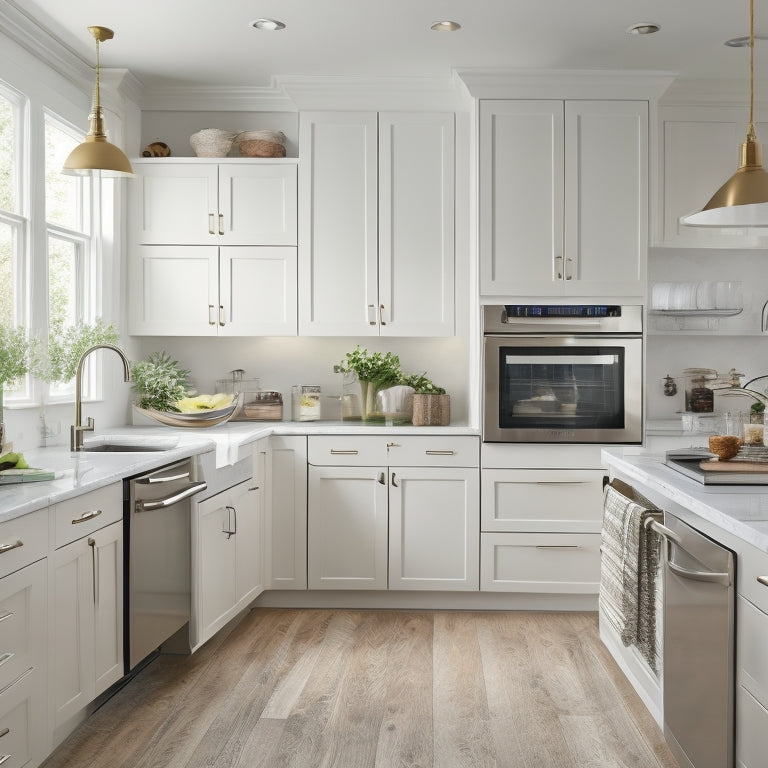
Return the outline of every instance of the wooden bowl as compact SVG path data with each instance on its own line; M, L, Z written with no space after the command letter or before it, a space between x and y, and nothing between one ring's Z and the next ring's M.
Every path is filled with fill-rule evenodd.
M709 451L714 454L721 460L728 460L737 455L742 442L739 437L727 435L714 435L709 437Z

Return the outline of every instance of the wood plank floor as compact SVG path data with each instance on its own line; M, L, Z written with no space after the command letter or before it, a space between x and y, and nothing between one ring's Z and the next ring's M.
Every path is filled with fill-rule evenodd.
M44 767L85 766L93 768L492 768L677 768L659 730L598 639L596 613L305 610L257 608L246 614L191 657L160 656L104 705L46 760Z

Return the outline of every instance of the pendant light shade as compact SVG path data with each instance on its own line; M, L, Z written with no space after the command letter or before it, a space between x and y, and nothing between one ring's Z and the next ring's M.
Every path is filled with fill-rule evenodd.
M94 92L91 112L89 116L90 126L84 142L77 146L66 159L61 172L70 175L89 175L93 171L100 171L103 176L130 176L134 174L127 156L116 146L107 141L100 97L100 43L114 37L113 31L105 27L93 26L87 28L96 41L96 66Z
M755 134L753 121L754 103L754 0L750 0L750 33L749 37L750 57L750 105L749 122L746 139L741 148L741 158L739 168L712 197L702 210L681 218L681 223L688 226L733 227L768 227L768 174L763 167L761 146Z

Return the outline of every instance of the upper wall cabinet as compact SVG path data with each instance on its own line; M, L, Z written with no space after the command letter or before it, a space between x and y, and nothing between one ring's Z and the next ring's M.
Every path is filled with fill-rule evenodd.
M137 176L132 182L132 225L136 244L296 245L297 198L296 187L296 162L281 160L210 162L193 159L185 162L158 160L143 162L135 161Z
M739 167L741 145L746 137L746 115L742 109L724 107L666 106L659 109L662 165L660 175L659 209L654 241L655 245L669 247L701 247L726 248L765 247L765 240L759 241L755 233L745 229L731 228L687 227L680 223L679 218L701 209L718 189ZM756 124L756 132L759 139L768 140L768 124Z
M449 336L454 334L454 114L439 113L309 112L300 115L299 236L299 334L321 336Z
M479 218L481 295L516 296L591 296L642 295L644 291L647 246L648 102L641 101L480 100Z

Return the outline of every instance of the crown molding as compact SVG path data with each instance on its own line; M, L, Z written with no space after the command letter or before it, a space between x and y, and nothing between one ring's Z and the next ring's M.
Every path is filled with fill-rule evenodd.
M144 86L140 107L144 110L163 111L296 111L289 97L285 94L277 80L273 77L269 86L250 87L244 86Z
M13 0L0 0L0 26L2 26L2 33L35 56L36 58L71 80L78 86L87 90L93 85L94 67L71 48L44 27L25 10Z
M719 106L733 106L746 107L749 103L749 82L746 78L698 79L691 78L676 80L661 100L661 105L677 105L714 107ZM755 104L768 104L768 94L757 93L760 83L756 83Z
M120 100L131 101L135 106L141 103L144 91L144 86L128 69L122 68L102 68L100 71L100 81L103 89L106 93L118 96Z
M511 69L497 68L460 68L455 70L456 77L463 82L472 97L480 99L505 98L557 99L574 98L609 99L659 99L675 80L676 73L663 71L606 70L563 70L515 68Z

